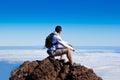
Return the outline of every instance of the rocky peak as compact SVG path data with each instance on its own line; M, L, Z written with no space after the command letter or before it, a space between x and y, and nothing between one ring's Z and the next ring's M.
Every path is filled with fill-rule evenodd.
M15 70L12 71L9 80L101 80L103 79L99 77L95 74L93 70L81 65L79 65L71 67L69 63L67 62L62 61L64 60L58 60L54 58L48 57L43 60L41 61L36 60L38 61L31 61L33 62L27 61L26 61L21 65L20 66L20 67Z

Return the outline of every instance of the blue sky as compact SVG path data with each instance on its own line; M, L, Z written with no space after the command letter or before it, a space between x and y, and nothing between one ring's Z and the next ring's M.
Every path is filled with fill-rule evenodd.
M118 0L67 0L2 0L4 1L0 1L0 46L35 46L44 45L44 42L45 38L49 33L53 31L56 25L60 25L63 27L63 31L61 35L63 39L67 41L72 43L73 45L86 46L120 46L120 4L119 6L120 1Z

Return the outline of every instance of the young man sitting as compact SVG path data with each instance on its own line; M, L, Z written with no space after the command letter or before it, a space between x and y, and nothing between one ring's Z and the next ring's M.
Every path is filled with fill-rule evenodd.
M68 59L71 64L72 66L73 64L72 55L71 54L71 50L74 51L76 50L71 46L73 45L69 44L68 44L63 40L62 39L60 36L61 30L62 32L62 27L60 26L56 26L55 31L52 33L54 34L52 38L52 46L48 48L47 52L49 55L54 57L55 56L61 56L61 59L63 59L63 55L66 54Z

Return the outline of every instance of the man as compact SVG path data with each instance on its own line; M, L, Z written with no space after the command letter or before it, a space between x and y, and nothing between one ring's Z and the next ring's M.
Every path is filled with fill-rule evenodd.
M75 50L72 46L71 44L68 44L63 40L62 39L60 36L61 30L62 32L62 27L60 26L56 26L54 33L53 31L54 35L52 39L52 43L53 45L49 48L48 48L47 52L49 55L54 57L55 56L61 56L61 60L62 59L64 54L66 54L68 59L72 66L73 62L72 59L71 50L74 51Z

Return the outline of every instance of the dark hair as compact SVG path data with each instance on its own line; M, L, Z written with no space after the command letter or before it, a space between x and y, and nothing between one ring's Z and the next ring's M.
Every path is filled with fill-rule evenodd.
M62 27L60 26L56 26L55 30L58 34L61 30L62 32Z

